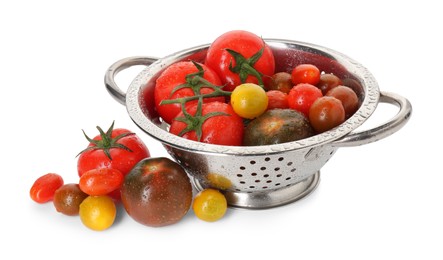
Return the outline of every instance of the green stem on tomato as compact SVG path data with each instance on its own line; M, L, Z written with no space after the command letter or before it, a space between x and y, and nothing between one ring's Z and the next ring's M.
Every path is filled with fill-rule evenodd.
M263 75L253 67L263 54L264 50L264 46L260 50L248 59L247 59L239 53L235 51L230 49L226 49L227 52L231 54L235 61L235 66L232 66L232 60L228 68L234 73L238 74L240 79L241 83L245 83L248 76L250 75L256 77L258 81L258 85L264 88L262 77Z

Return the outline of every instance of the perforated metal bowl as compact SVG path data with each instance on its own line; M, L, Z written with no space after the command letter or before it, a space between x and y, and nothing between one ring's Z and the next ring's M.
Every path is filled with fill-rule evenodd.
M167 66L182 60L191 60L203 62L209 45L203 45L181 51L160 59L149 57L131 57L120 60L110 66L105 75L105 84L110 94L120 103L126 106L129 115L138 127L162 143L172 157L185 168L197 189L212 187L222 190L226 196L230 206L254 209L261 209L283 205L298 200L313 191L319 182L320 169L329 160L339 147L363 145L384 138L398 131L408 120L412 111L411 103L405 98L392 93L380 92L375 78L365 67L343 54L328 48L308 43L287 40L265 39L266 43L272 48L276 61L276 71L287 71L300 63L311 63L319 67L321 71L334 74L347 81L354 88L361 100L361 105L357 112L341 125L329 131L302 140L274 145L239 147L206 144L188 140L169 133L167 124L160 119L155 109L153 94L156 79ZM393 104L399 108L398 113L389 121L371 129L363 131L355 130L368 119L375 110L379 102ZM136 65L144 65L148 66L132 81L125 94L116 84L114 78L119 71Z

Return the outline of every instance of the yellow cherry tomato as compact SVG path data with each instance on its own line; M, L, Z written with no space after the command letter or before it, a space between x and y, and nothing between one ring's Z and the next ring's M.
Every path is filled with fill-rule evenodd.
M110 197L106 196L88 196L80 205L79 209L79 213L82 223L87 227L93 230L97 231L101 231L106 229L110 227L114 222L116 215L116 207L114 201Z
M193 203L193 210L196 216L200 219L209 222L213 222L218 220L222 218L225 214L227 210L227 201L224 195L220 191L213 189L208 188L201 191L195 196Z
M258 85L253 83L245 83L238 86L232 91L231 96L231 105L236 113L240 116L247 119L253 119L257 117L266 111L268 104L268 98L264 89Z

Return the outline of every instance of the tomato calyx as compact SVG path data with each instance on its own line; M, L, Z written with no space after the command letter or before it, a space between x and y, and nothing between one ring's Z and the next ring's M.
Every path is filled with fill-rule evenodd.
M239 53L231 49L226 49L227 52L231 54L235 61L235 66L232 66L232 60L229 65L229 69L234 73L238 74L240 79L241 83L245 83L248 76L251 75L257 78L259 85L264 88L264 84L262 78L263 75L253 67L255 64L262 56L264 51L264 46L259 51L247 59Z
M185 123L186 127L182 131L177 134L180 136L182 136L188 132L195 131L198 140L200 143L202 136L202 132L203 123L208 119L212 117L219 116L230 116L229 114L222 112L213 112L202 115L202 108L203 100L201 96L200 96L198 101L196 110L195 115L192 115L187 112L185 108L185 103L181 103L182 107L182 111L184 116L180 117L176 117L175 120Z
M101 140L96 140L92 139L86 134L84 130L82 131L86 139L92 144L85 149L80 152L77 156L87 151L96 150L102 150L109 159L112 160L111 154L110 153L110 149L114 148L121 149L131 152L133 151L123 144L118 143L119 140L125 137L131 135L135 134L131 132L124 133L117 136L113 138L112 134L114 126L114 120L109 128L105 133L98 125L97 128L100 134Z
M217 86L213 84L207 80L203 78L204 70L202 66L196 62L192 61L198 70L198 72L192 73L185 76L186 82L177 86L171 91L170 96L171 96L176 92L181 89L186 88L191 88L194 93L194 96L190 96L181 98L173 99L166 99L161 101L159 105L163 105L177 103L183 104L189 101L196 100L202 98L209 98L223 96L230 96L232 92L222 90L223 86ZM209 88L213 90L213 92L204 94L200 92L201 88Z

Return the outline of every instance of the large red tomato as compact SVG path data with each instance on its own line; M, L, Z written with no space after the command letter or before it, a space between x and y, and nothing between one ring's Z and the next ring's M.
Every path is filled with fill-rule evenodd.
M124 175L128 174L131 169L141 160L150 156L150 152L142 140L138 136L126 129L121 128L113 130L114 122L106 133L98 127L100 134L91 139L85 135L90 142L87 148L79 154L77 165L78 173L80 177L86 172L93 169L104 168L110 168L119 170Z
M164 100L169 100L210 93L215 90L209 87L206 81L207 81L211 84L220 87L222 84L218 76L214 71L203 64L195 63L191 61L182 61L171 65L165 69L156 81L156 85L154 91L155 106L161 118L170 124L177 114L182 111L181 104L179 103L167 104L159 104ZM224 102L225 98L221 96L218 97L205 98L203 102L218 101ZM188 105L197 102L197 99L186 103Z
M242 118L235 113L232 107L228 104L220 102L209 102L211 103L197 104L187 107L186 116L182 111L174 120L169 131L174 134L181 136L186 139L220 145L225 145L240 146L242 143L244 126Z
M241 30L233 30L225 33L218 37L210 46L207 52L205 64L215 70L224 84L226 84L225 90L231 91L237 86L243 83L254 83L262 86L267 85L275 71L275 62L273 53L269 46L258 36L250 32Z

